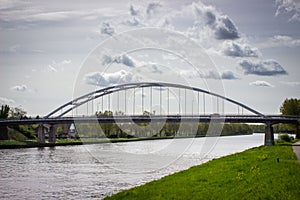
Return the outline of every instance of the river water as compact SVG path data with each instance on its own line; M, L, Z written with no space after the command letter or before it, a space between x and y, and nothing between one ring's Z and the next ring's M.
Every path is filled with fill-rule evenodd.
M119 143L113 143L45 148L14 149L12 150L0 150L0 199L101 199L116 192L136 186L162 177L167 175L207 161L219 157L248 149L252 147L263 145L264 138L264 134L253 134L255 135L200 138L157 140Z

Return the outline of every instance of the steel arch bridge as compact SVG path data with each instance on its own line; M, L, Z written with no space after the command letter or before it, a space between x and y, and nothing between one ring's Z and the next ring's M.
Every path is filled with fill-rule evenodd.
M175 88L193 91L198 93L198 102L199 100L199 92L214 97L222 99L222 100L238 106L257 116L264 117L265 115L239 102L216 93L211 92L206 90L194 87L178 84L159 82L139 82L137 83L130 83L113 86L108 87L91 92L74 99L62 105L45 116L44 119L55 118L60 118L71 112L75 109L94 100L104 96L119 92L120 91L124 91L132 89L143 88L151 88L156 87L160 88L160 92L164 88ZM126 92L125 94L125 100L126 98Z

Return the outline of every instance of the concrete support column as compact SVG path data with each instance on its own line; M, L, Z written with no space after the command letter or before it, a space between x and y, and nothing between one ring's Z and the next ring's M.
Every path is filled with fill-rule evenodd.
M48 139L49 143L55 143L56 141L55 129L54 125L52 125L50 126L49 135L49 141Z
M38 128L38 143L40 144L44 144L45 142L45 135L44 128L42 124L40 124Z
M70 128L71 124L63 124L62 127L63 133L67 135L68 135Z
M265 133L265 146L273 146L274 144L274 133L273 129L272 124L271 122L266 122Z
M300 132L299 127L299 123L296 123L296 138L299 139L300 139Z

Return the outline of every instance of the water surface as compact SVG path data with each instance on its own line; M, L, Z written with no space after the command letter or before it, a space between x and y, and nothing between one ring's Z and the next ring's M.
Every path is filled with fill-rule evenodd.
M161 177L222 156L242 151L249 148L262 145L264 140L264 134L256 134L252 135L206 138L184 139L157 140L119 143L95 144L91 145L44 148L15 149L11 150L0 150L0 199L101 199L106 196L131 187L142 184Z

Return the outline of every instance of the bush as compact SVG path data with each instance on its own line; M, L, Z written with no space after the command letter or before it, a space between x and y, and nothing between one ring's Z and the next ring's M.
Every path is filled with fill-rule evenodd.
M285 142L292 142L291 137L287 134L281 134L280 136L279 134L279 139Z

